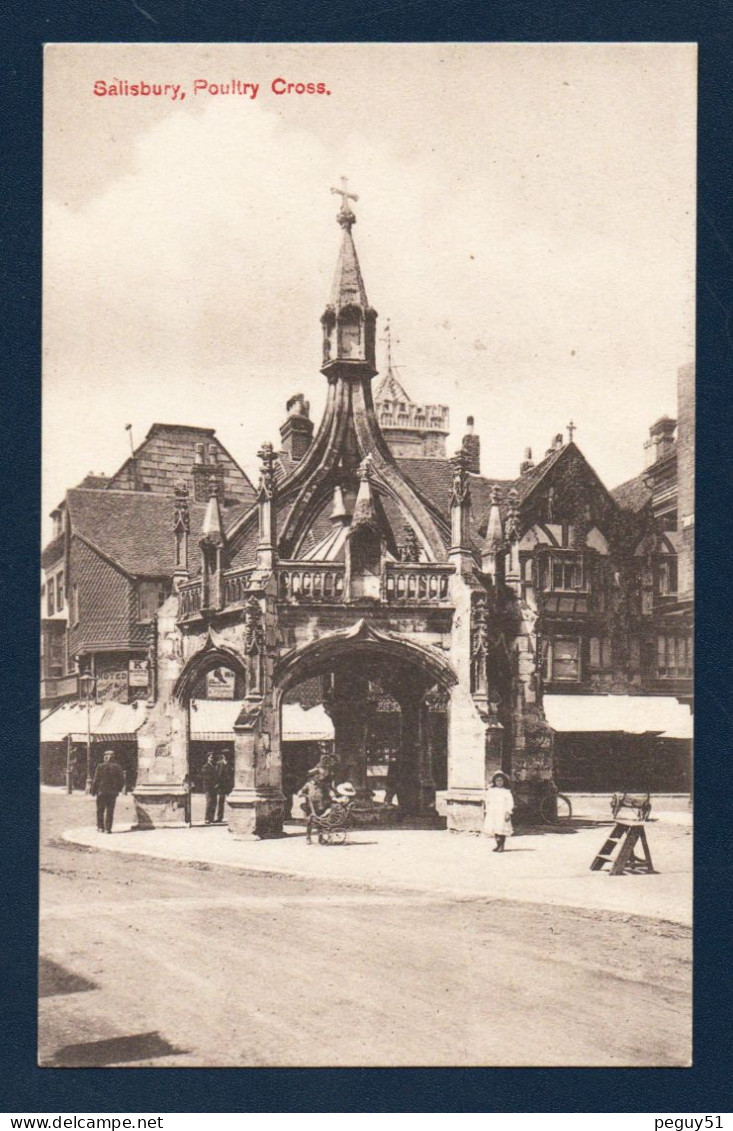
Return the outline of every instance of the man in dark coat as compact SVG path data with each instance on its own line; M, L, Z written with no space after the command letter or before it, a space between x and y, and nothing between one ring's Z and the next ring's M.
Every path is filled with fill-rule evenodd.
M222 753L219 758L217 769L217 800L216 817L215 819L217 823L223 822L224 818L224 814L225 802L228 795L234 788L234 769L226 755Z
M114 751L106 750L103 756L103 760L96 768L91 788L91 794L96 797L97 820L97 830L111 835L116 798L125 786L125 773L122 767L114 759Z
M218 771L218 767L216 764L214 751L210 751L202 770L202 783L206 799L205 816L205 823L210 824L214 821L217 803Z

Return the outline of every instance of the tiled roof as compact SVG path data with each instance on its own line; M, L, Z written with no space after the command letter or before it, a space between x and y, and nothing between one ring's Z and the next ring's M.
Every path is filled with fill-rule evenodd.
M134 576L170 576L173 571L173 501L171 497L142 492L75 489L68 492L68 505L72 533L80 535L127 573ZM193 566L198 558L198 542L206 509L206 505L191 503L189 507L191 524L189 540L189 557ZM233 521L235 512L241 515L245 507L227 508L225 515L227 525Z
M506 519L508 507L508 494L511 488L516 489L518 504L523 502L568 449L568 444L550 453L535 466L516 479L501 479L473 474L469 475L471 499L471 531L474 542L478 547L484 538L491 504L492 489L496 486L500 489L500 503L502 515ZM449 459L436 458L398 458L396 462L402 472L423 498L433 505L445 520L449 521L452 473ZM242 567L254 561L257 536L257 523L252 521L246 541L236 555L235 564ZM392 499L386 495L382 501L397 543L401 542L405 518ZM326 506L316 518L313 527L312 547L328 535L330 506ZM227 526L235 520L227 518Z
M645 484L646 473L642 473L611 490L611 495L619 506L637 512L642 510L652 498L652 492Z
M397 460L398 465L402 471L424 497L429 500L447 519L450 509L451 475L450 462L446 459L438 459L426 458L419 459L407 458Z
M49 568L62 558L64 553L65 543L64 535L62 533L45 546L42 552L41 559L41 564L44 569Z
M551 452L541 461L518 478L513 485L518 494L519 503L523 501L557 461L566 449L565 445Z
M79 488L98 489L102 489L106 488L110 481L108 476L101 474L97 475L93 473L89 473L85 477L77 486Z

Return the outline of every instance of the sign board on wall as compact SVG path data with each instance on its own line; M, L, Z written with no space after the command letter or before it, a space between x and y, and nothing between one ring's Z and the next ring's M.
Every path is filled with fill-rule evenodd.
M235 672L225 667L218 667L207 673L206 679L206 699L233 700L235 693Z
M122 702L126 701L128 686L128 673L124 670L112 670L99 673L96 678L96 697L99 702L114 700Z
M147 687L149 678L149 661L146 659L130 659L128 673L129 687Z

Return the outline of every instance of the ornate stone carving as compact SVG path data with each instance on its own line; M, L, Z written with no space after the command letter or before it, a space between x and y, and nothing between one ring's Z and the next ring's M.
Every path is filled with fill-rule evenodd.
M400 549L400 560L404 562L413 563L419 562L420 554L420 545L416 534L413 528L410 524L405 524L404 529L404 539Z
M272 443L268 442L264 442L257 454L262 463L260 474L259 495L261 499L266 499L270 500L274 497L276 480L276 474L275 467L276 459Z
M483 594L479 594L473 599L471 614L471 693L486 693L488 688L487 667L487 662L490 645L488 624L489 616L487 601Z
M447 710L449 703L450 695L447 689L439 685L435 685L434 687L427 691L423 698L423 702L429 711L438 712L443 712Z
M505 534L507 541L512 542L517 541L519 537L519 511L518 494L513 487L508 494L508 510L505 528Z
M465 451L459 449L450 460L452 475L451 506L462 506L468 502L469 495L468 462Z
M264 643L264 629L262 623L262 612L260 604L256 597L250 596L244 607L244 649L247 656L262 651Z
M185 482L179 479L174 486L174 506L173 529L174 533L184 533L188 534L190 531L190 520L188 500L189 492Z
M373 461L371 453L368 453L360 463L357 469L357 475L360 480L371 480L372 466Z

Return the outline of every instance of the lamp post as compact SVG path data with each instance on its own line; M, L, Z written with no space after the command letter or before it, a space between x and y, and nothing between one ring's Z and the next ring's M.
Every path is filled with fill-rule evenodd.
M66 735L66 744L67 748L66 753L66 771L65 775L66 779L66 790L67 794L73 794L73 788L72 756L71 754L72 744L71 735Z
M87 711L87 731L86 754L86 780L85 791L87 794L91 792L92 778L91 771L91 709L92 699L96 686L96 679L89 673L85 673L80 676L79 683L82 696L86 701Z

